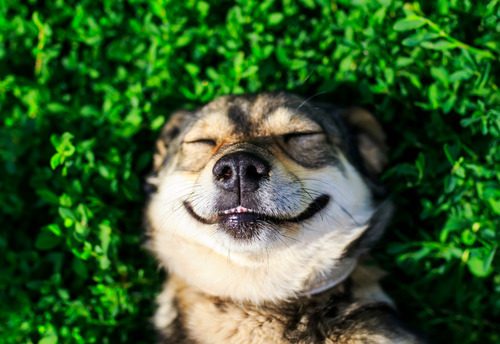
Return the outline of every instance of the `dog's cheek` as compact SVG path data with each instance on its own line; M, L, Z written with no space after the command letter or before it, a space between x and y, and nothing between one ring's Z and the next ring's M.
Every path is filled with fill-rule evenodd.
M316 194L323 193L328 194L331 198L327 214L323 217L324 221L331 222L332 228L348 228L365 223L373 213L372 196L370 191L364 180L354 167L348 161L343 155L339 155L339 165L333 166L329 166L317 171L309 171L301 175L305 187L309 194Z
M169 222L164 219L181 210L182 201L187 197L191 191L194 181L193 179L179 173L169 174L164 171L163 170L157 178L156 176L158 185L157 190L151 197L148 207L148 216L155 222L152 224L160 228Z

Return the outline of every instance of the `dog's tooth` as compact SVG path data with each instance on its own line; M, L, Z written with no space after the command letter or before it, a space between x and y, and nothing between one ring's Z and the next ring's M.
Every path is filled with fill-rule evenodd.
M221 211L223 212L221 213L228 215L226 214L243 213L252 213L256 212L252 209L244 207L240 205L237 207Z
M249 211L250 210L246 208L240 205L240 206L237 207L236 210L237 213L245 213Z

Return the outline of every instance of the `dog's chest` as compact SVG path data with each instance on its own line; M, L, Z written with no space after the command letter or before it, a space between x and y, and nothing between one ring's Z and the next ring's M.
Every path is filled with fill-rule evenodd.
M283 320L276 316L260 311L247 309L233 305L228 305L206 302L195 304L189 313L186 317L185 322L191 337L198 343L247 343L255 344L262 343L288 343L281 334L284 332L284 324Z
M155 318L156 325L166 329L165 334L169 337L183 337L178 332L184 332L188 334L185 340L189 343L247 343L251 344L270 343L282 344L289 343L283 336L286 325L286 316L274 313L264 308L248 307L235 303L223 301L217 298L209 297L184 285L174 278L170 280L166 288L159 298L160 307Z
M363 326L347 316L358 308L366 315L374 310L364 310L365 305L381 302L387 306L390 302L381 291L376 283L367 277L366 271L358 268L351 279L350 288L343 283L327 293L299 303L284 304L280 306L257 306L232 302L209 296L186 284L175 276L171 276L164 290L158 298L159 307L155 317L155 326L162 331L166 339L165 343L251 343L278 343L358 343L363 341L353 339L359 335L366 336L366 329L362 331Z

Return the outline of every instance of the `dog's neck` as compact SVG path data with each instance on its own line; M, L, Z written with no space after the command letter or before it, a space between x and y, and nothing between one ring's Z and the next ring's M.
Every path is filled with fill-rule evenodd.
M339 270L331 271L330 277L322 281L317 278L318 287L323 286L327 288L322 292L316 292L314 284L309 285L309 296L302 295L295 298L284 299L279 302L261 303L257 304L208 294L174 274L170 274L167 285L158 298L159 308L155 315L154 320L156 327L166 334L175 338L176 331L188 331L190 338L198 339L200 343L222 343L227 342L230 337L232 342L245 343L251 338L258 338L257 331L263 333L260 338L267 338L254 342L291 343L282 336L289 324L297 321L289 322L287 317L291 316L295 319L303 319L302 316L309 312L316 320L319 309L328 309L325 305L329 304L335 307L337 301L351 303L357 307L364 304L385 303L391 306L392 302L381 290L378 281L383 274L377 267L364 265L364 259L360 258L360 266L353 260L351 267L357 266L352 273L348 273L347 263L343 273ZM327 287L330 282L338 281L335 286ZM349 276L341 282L342 276ZM277 336L268 337L270 333ZM294 317L301 314L299 318Z
M306 296L310 297L319 294L332 288L340 284L346 280L352 273L356 267L358 263L357 259L353 258L345 258L344 263L337 267L336 267L325 273L317 274L306 283L304 288L299 295Z

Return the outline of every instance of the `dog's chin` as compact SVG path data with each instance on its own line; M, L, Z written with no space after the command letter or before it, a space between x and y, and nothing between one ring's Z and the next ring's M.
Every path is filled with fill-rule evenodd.
M318 197L311 202L307 208L298 213L298 215L286 214L274 215L264 211L258 211L245 208L241 206L216 212L213 215L206 217L199 215L188 201L183 202L185 208L190 215L197 221L207 225L217 225L219 229L225 232L236 241L245 242L255 241L273 236L279 236L281 230L291 224L304 222L322 211L329 203L330 197L326 194Z
M219 228L236 240L243 241L253 240L258 239L261 232L266 228L272 228L272 224L266 221L263 217L255 213L236 213L232 214L219 216Z

